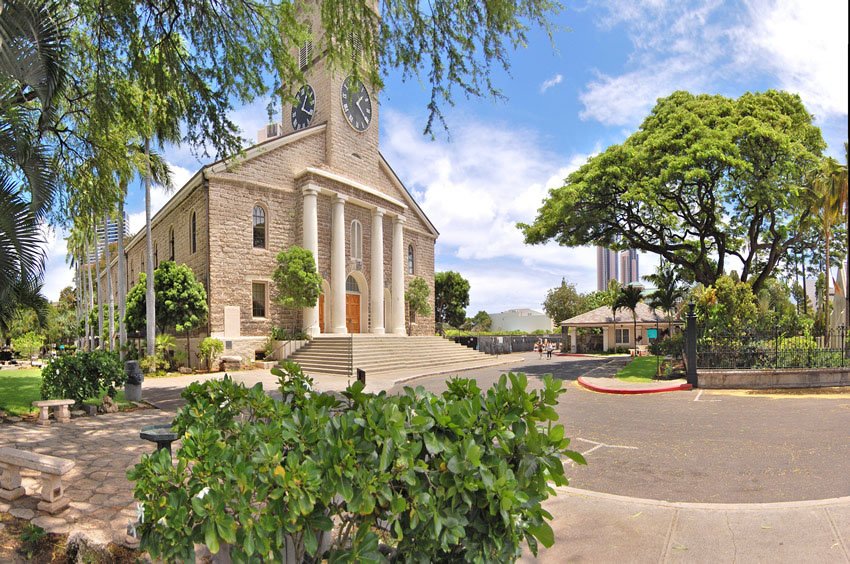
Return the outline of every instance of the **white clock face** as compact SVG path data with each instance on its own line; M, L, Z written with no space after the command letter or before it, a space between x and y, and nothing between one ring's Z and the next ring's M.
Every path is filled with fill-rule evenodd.
M350 125L357 131L363 131L367 129L371 121L372 113L372 106L370 96L364 85L361 81L350 76L343 82L341 90L342 110Z

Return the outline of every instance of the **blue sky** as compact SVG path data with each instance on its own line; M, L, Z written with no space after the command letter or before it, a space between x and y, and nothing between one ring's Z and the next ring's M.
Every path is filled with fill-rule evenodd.
M515 307L540 308L547 290L558 285L562 277L584 292L595 290L595 251L591 248L563 248L556 245L526 246L514 223L532 220L548 189L560 185L564 177L592 156L633 133L658 99L680 89L736 97L747 91L782 89L798 93L824 133L828 154L844 160L843 143L848 137L848 6L846 0L756 0L736 3L718 0L570 2L554 23L561 28L551 42L542 31L531 32L527 47L512 53L510 74L496 72L495 81L507 98L503 100L457 98L455 107L444 107L449 132L438 131L435 139L423 136L428 98L427 86L415 80L404 83L391 72L381 95L381 150L441 233L436 250L436 270L456 270L471 283L469 316L482 309L492 313ZM45 295L55 301L61 288L70 284L73 278L65 263L65 245L60 235L51 234ZM171 148L165 153L175 172L174 184L181 186L201 165L186 148ZM235 111L233 117L250 139L267 120L264 99ZM129 196L127 208L134 230L144 225L144 194L138 187ZM641 275L650 273L658 261L653 255L640 254ZM152 198L157 209L169 198L159 189Z

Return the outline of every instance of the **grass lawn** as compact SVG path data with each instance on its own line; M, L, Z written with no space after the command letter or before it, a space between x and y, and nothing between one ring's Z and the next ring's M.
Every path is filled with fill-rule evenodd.
M38 412L32 406L32 402L41 399L40 392L42 378L40 368L28 368L13 370L8 369L0 371L0 409L11 415L19 416ZM115 399L119 405L128 405L125 399L123 390L119 389ZM100 404L100 400L86 400L86 403Z
M40 400L41 368L28 368L26 369L8 369L0 371L0 408L10 414L18 416L35 412L31 405L32 401Z
M645 356L641 357L636 357L628 364L616 374L616 378L623 381L632 382L648 382L652 381L657 369L657 366L660 361L659 357L655 356Z

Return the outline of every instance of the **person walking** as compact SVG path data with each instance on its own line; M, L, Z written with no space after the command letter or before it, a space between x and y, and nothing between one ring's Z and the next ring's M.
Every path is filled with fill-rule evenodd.
M546 349L547 360L552 358L552 356L554 348L554 344L551 342L547 342Z
M534 350L538 352L539 354L539 359L542 359L544 350L543 346L543 342L539 337L537 341L535 344Z

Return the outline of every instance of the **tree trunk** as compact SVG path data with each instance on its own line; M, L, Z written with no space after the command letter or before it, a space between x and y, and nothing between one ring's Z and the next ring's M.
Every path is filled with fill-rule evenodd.
M119 331L119 353L122 361L126 358L127 334L125 321L127 288L127 274L126 259L124 245L124 199L127 187L126 183L122 183L119 197L118 208L118 230L119 234L118 241L118 270L117 274L118 280L118 289Z
M830 323L830 310L829 287L831 283L830 268L830 242L831 234L829 225L826 226L825 233L825 266L824 297L824 331L828 330Z
M150 140L145 137L144 148L146 161L145 166L146 167L144 180L145 190L145 212L146 222L145 226L146 240L146 273L147 277L146 286L146 349L148 357L155 355L155 339L156 331L154 277L153 248L151 229L151 186L150 147Z
M803 284L803 311L804 315L808 315L807 306L807 286L806 271L805 256L805 252L803 251L800 256L801 264L801 272Z
M85 247L85 260L87 265L88 291L88 296L89 308L86 314L86 319L87 335L89 342L89 351L94 350L94 340L93 329L90 322L91 316L91 312L94 311L94 289L92 277L92 266L88 261L89 256L88 247L88 242Z
M96 270L97 306L98 332L97 335L98 348L103 349L104 344L99 340L103 338L104 318L104 314L102 306L103 301L102 294L100 256L95 226L94 239L95 258ZM96 227L96 220L92 222Z
M108 232L109 213L104 214L104 243L105 247L104 254L105 258L106 282L106 288L108 296L108 325L109 331L108 348L109 352L114 350L115 327L114 322L114 312L115 308L113 290L113 286L111 264L111 254L109 249Z
M82 313L83 299L83 294L81 268L78 255L74 260L76 261L75 278L77 303L76 304L76 320L77 320L75 336L75 342L79 350L83 350L83 338L79 334L80 327L83 321Z

